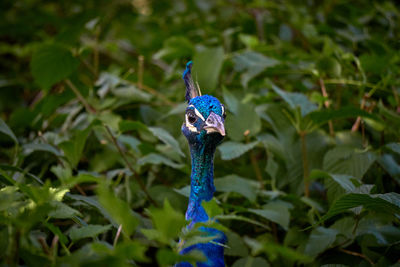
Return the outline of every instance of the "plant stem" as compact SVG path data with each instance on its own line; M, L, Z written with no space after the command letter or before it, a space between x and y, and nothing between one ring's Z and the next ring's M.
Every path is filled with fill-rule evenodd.
M143 85L143 81L144 65L144 57L143 55L139 55L138 60L138 87L141 91L142 89Z
M122 225L123 224L119 225L115 238L113 243L113 247L115 247L117 243L122 230Z
M309 197L309 170L307 154L307 150L305 136L306 138L306 132L304 131L302 131L298 134L300 135L301 143L302 156L303 166L303 175L305 190L305 196L308 197Z
M360 86L364 86L372 88L376 85L370 83L366 83L358 81L353 80L337 79L328 79L324 81L326 85L327 84L342 84L351 85Z
M74 92L78 99L89 113L95 114L98 111L88 103L76 87L69 79L66 79L65 81L66 83L71 89Z
M363 258L364 259L370 263L372 267L373 266L375 265L373 261L370 258L363 254L356 252L355 252L341 248L339 250L347 254Z
M256 156L253 150L251 150L250 153L250 157L251 163L253 167L255 174L256 177L260 184L260 188L263 189L264 189L264 184L262 176L262 174L258 165ZM250 141L248 135L245 136L246 140L246 143L250 143L248 142Z
M112 133L110 128L108 127L110 126L105 125L105 127L109 135L113 142L113 143L122 157L127 166L132 173L134 177L137 181L142 190L145 194L148 199L153 205L157 207L158 206L156 202L152 199L147 190L143 182L137 173L131 165L127 158L126 157L125 153L123 152L116 139Z
M95 34L95 42L94 47L93 60L93 64L94 74L96 79L98 78L99 68L99 51L98 44L100 32L100 28L97 28Z
M328 96L325 85L324 81L321 77L319 80L319 81L322 94L324 98L328 98ZM333 137L335 133L334 132L333 124L331 120L328 121L329 128L329 132L332 137ZM323 102L325 103L324 104L327 109L329 108L330 104L328 100L327 100Z
M362 117L358 116L355 123L353 125L351 131L354 132L358 131L358 129L361 123L361 118ZM360 105L360 109L363 110L364 110L366 102L367 94L365 94Z

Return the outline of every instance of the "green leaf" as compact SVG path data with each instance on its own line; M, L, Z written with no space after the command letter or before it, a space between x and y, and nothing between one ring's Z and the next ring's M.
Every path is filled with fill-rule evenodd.
M139 159L137 162L138 165L153 164L158 165L163 164L171 167L177 169L179 169L183 167L183 164L180 164L176 163L169 159L159 154L153 153L151 153Z
M158 232L159 236L158 237L158 241L168 244L174 239L177 238L182 229L186 223L185 218L183 214L174 210L169 203L168 199L165 199L164 203L164 207L159 209L155 208L150 209L150 215L155 228Z
M18 141L16 137L12 131L4 121L0 118L0 132L8 136L17 144L18 144Z
M338 78L339 77L341 76L341 66L340 64L335 58L331 57L323 57L319 59L316 64L316 67L320 73L321 74L325 76Z
M338 233L339 232L335 229L331 229L322 227L318 227L311 232L309 240L305 248L305 253L313 257L317 256L317 255L325 250L331 246L335 240Z
M216 201L215 198L214 198L209 201L202 201L202 205L207 214L210 219L215 217L216 216L223 214L223 209L220 207L219 206Z
M38 177L32 174L27 172L27 171L15 166L13 166L6 164L0 164L0 169L5 170L9 170L21 173L22 174L26 177L37 182L38 184L42 185L44 184L42 180Z
M98 235L107 231L111 228L111 225L88 225L83 227L77 228L72 228L70 232L69 233L71 240L75 242L75 241L86 238L94 238L98 236Z
M378 105L380 115L385 119L386 126L387 125L391 127L386 127L386 129L387 131L391 131L395 133L398 137L400 126L400 115L394 111L387 109L383 104L381 100Z
M153 96L150 94L138 89L136 86L132 85L124 85L126 86L121 86L112 90L113 95L117 96L119 98L124 100L122 101L127 101L134 102L132 101L141 102L149 102Z
M88 127L88 128L82 131L78 131L73 138L58 145L63 150L65 155L71 164L71 168L75 168L79 162L86 142L86 140L91 130L91 127Z
M27 155L28 155L36 151L48 152L53 154L58 157L62 157L62 154L53 146L49 144L42 144L30 143L32 144L27 144L23 145L24 154Z
M152 56L156 59L158 59L175 60L179 58L189 57L193 55L194 53L194 47L190 40L183 36L172 36L164 41L163 46L164 47Z
M52 44L48 45L44 45L40 47L35 52L32 57L30 66L32 74L37 84L44 89L49 89L53 85L58 82L66 78L76 70L78 66L79 62L76 58L75 59L69 50L59 45Z
M389 148L391 150L399 155L400 155L400 144L398 143L388 143L390 144L386 144L385 147Z
M213 239L218 238L218 235L210 235L206 233L198 231L200 235L196 235L189 238L185 238L185 240L184 244L182 248L184 249L196 244L204 243L208 243L211 241L213 241Z
M58 227L53 225L54 224L49 223L46 221L43 222L43 223L56 237L57 235L60 241L65 247L68 242L68 239L61 231Z
M336 147L330 150L325 154L323 162L323 169L328 172L334 174L344 174L348 175L361 179L370 167L375 161L377 157L374 153L367 151L361 151L351 147L339 146L341 147Z
M231 231L229 231L225 233L227 237L228 241L227 245L230 249L226 249L224 253L225 255L234 256L238 256L245 257L249 255L248 249L242 239L238 234Z
M222 192L235 192L247 198L253 203L256 199L256 195L257 195L255 187L253 186L252 185L250 180L242 178L236 175L229 175L224 177L220 178L214 180L214 184L216 188L217 191Z
M180 155L183 157L185 157L184 153L181 150L178 143L165 129L156 127L149 127L148 129L158 138L167 145L169 146Z
M77 210L72 208L65 204L61 202L55 201L53 201L52 205L54 209L49 214L50 217L60 219L74 218L76 216L82 216L82 214Z
M114 255L119 258L129 259L133 259L137 261L143 262L147 262L150 260L146 257L145 253L148 247L145 246L136 241L131 241L127 242L125 241L122 243L118 243L114 251Z
M124 201L116 197L114 193L113 193L104 185L100 185L97 191L100 204L104 207L118 225L122 225L122 230L124 234L128 237L132 234L139 222L137 218L133 214L128 204Z
M169 249L168 249L163 248L158 250L156 255L157 261L160 267L164 267L171 266L177 263L178 262L188 262L192 264L196 265L196 262L201 262L206 261L206 257L200 251L196 250L190 251L189 253L182 255Z
M260 257L255 257L247 256L249 257L242 258L234 262L235 263L231 266L234 267L244 267L242 266L251 267L269 267L270 265L266 260Z
M194 62L193 66L192 75L196 83L197 78L200 88L204 88L203 93L207 90L208 92L212 91L216 88L220 72L224 58L224 51L222 47L216 47L214 48L205 48L202 50L198 51L194 57L193 62Z
M310 102L306 96L304 94L298 93L287 92L282 90L278 87L275 85L271 83L271 88L289 105L291 109L296 110L299 106L301 113L302 117L303 117L317 109L317 107L314 103Z
M77 200L78 203L82 202L85 207L95 208L102 216L111 222L112 222L114 227L118 229L119 225L113 218L110 214L99 202L96 197L90 196L86 196L71 194L69 194L65 197L71 198L69 199Z
M228 90L225 88L223 88L223 94L224 102L227 107L233 114L238 115L239 115L238 112L239 106L240 104L236 97Z
M380 123L380 121L378 117L372 114L360 109L353 107L349 106L347 107L341 107L341 108L337 110L327 109L317 110L312 112L307 115L314 123L321 125L331 120L340 119L355 118L359 116L364 118L368 118L377 122Z
M240 54L236 55L233 59L235 71L244 72L241 76L241 83L243 87L247 87L248 82L255 77L264 71L266 68L275 66L280 62L275 59L268 57L256 52L251 51L247 51Z
M222 214L215 217L216 220L236 220L245 222L253 224L268 230L270 230L270 227L267 225L259 222L250 218L234 214L231 214L223 215Z
M279 168L279 166L277 163L274 159L274 155L272 153L268 152L267 154L268 158L267 163L265 170L270 176L274 182L275 180L276 182L276 176L278 172Z
M239 143L240 142L227 141L220 145L218 148L221 154L221 158L224 160L230 160L239 157L248 151L254 148L258 143L258 141L255 141L247 144Z
M148 127L146 125L139 121L121 120L119 123L119 129L121 133L128 131L148 131Z
M312 170L312 171L309 176L312 181L312 179L323 178L329 178L333 180L338 184L347 192L354 192L356 188L355 184L352 181L353 177L349 175L332 174L318 170Z
M252 255L258 254L262 251L266 253L271 261L275 260L279 255L286 260L292 261L294 262L298 261L302 263L307 263L312 261L312 258L306 255L302 254L291 248L283 246L265 238L259 241L248 237L244 237L244 240L247 244L252 250Z
M280 202L271 202L263 206L263 209L248 209L248 211L258 215L266 219L274 222L279 224L280 225L286 230L288 229L290 219L289 206L283 202L279 201Z
M240 103L237 110L237 114L233 116L227 116L225 122L225 126L227 130L228 135L232 140L237 141L243 141L245 138L245 133L249 136L255 136L261 129L261 121L259 115L255 111L254 107L250 103L244 104L245 103Z
M348 209L357 207L362 205L365 209L369 209L374 210L380 212L384 212L388 214L400 214L400 194L392 192L392 193L370 195L368 194L357 194L355 193L347 194L339 198L330 208L327 214L323 216L320 222L322 222L336 215L347 211Z
M364 53L359 58L362 67L365 72L370 72L374 74L378 74L378 75L383 73L388 70L387 69L389 65L390 59L387 55L370 54Z

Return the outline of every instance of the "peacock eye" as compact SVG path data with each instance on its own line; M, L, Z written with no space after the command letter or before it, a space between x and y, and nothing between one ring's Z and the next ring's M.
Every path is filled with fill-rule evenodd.
M197 118L193 112L188 112L187 114L189 123L193 124L194 123L197 121Z

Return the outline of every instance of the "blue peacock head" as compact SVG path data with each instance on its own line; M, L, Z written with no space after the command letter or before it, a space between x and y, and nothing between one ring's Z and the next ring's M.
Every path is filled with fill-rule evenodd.
M188 140L189 144L193 146L202 146L202 145L215 147L223 140L225 133L224 121L226 116L224 105L215 97L208 95L201 95L200 88L195 86L191 77L192 62L191 61L187 63L182 79L185 81L186 89L186 99L188 103L185 114L185 120L182 126L182 131Z

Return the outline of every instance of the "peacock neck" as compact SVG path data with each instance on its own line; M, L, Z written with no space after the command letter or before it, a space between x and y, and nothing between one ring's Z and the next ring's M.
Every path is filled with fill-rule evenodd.
M203 145L198 143L195 145L191 145L190 147L192 167L191 174L191 188L188 209L186 213L186 220L192 220L193 223L198 222L203 222L208 220L208 217L205 211L201 205L202 201L207 201L211 200L215 191L214 183L213 178L214 175L213 170L213 160L216 146L212 145Z

